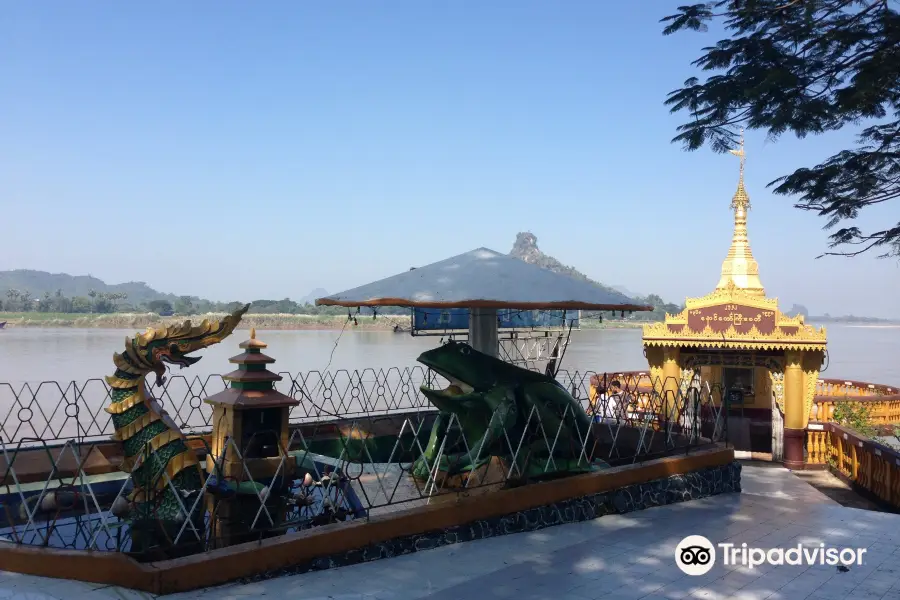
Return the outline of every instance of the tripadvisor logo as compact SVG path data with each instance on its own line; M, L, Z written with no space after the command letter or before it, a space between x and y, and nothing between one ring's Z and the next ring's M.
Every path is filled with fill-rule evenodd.
M716 560L715 546L706 538L698 535L692 535L683 539L677 546L675 552L676 565L686 574L696 576L702 575L710 571L714 565Z
M723 565L742 565L751 569L764 564L777 565L826 565L830 566L845 565L862 565L866 548L842 548L826 547L824 543L813 545L798 544L794 547L765 549L749 547L745 542L738 546L732 543L720 543L714 546L707 538L697 535L685 537L676 547L675 558L677 566L687 575L698 576L709 572L716 563L717 554L721 556Z

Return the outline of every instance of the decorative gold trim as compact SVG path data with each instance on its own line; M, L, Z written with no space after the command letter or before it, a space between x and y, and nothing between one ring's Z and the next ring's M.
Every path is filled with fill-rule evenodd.
M785 349L795 347L799 349L808 349L812 346L824 350L826 342L826 333L823 327L818 331L809 326L802 326L794 333L785 333L778 328L772 333L767 335L759 332L755 325L746 333L737 332L732 324L724 332L714 332L708 324L700 333L692 330L673 332L668 329L669 322L659 322L643 326L644 345L657 346L673 345L677 346L694 345L702 347L716 347L749 348L758 347L768 349Z
M143 377L136 379L125 379L112 376L106 376L105 379L106 383L111 387L115 389L127 389L136 387L143 383Z
M131 374L140 375L144 373L141 369L133 365L121 354L115 353L113 356L113 362L118 369Z
M147 443L152 451L156 451L160 448L171 442L184 439L184 436L181 432L172 430L167 430L152 439ZM131 472L139 455L131 457L124 457L121 469L127 472Z
M172 480L177 474L186 469L195 466L199 469L200 465L196 456L192 450L189 449L171 458L167 464L165 471L168 479L160 475L156 480L154 489L149 491L145 488L135 488L128 497L129 501L134 502L144 502L152 498L155 492L163 491L168 485L168 480Z
M171 458L166 465L166 473L170 479L174 478L178 473L192 466L199 466L199 461L195 453L191 448L187 448L185 451ZM167 484L165 478L160 477L157 482L156 489L161 489L165 488Z
M144 388L144 379L142 376L140 380L134 380L139 383L139 384L134 394L124 400L118 402L114 402L104 409L108 414L121 414L135 406L135 405L143 403L145 401ZM114 387L110 381L111 377L107 377L107 383Z
M704 308L702 307L713 306L722 303L728 303L732 302L756 308L773 310L777 310L778 306L778 299L748 294L743 290L735 286L732 281L726 286L715 290L705 296L686 299L687 309ZM681 315L687 316L686 311L682 311Z
M125 353L133 364L142 372L148 372L152 370L152 365L137 352L134 347L134 342L132 338L128 337L126 340Z
M784 402L784 372L776 372L770 371L769 373L772 383L772 389L774 396L775 404L783 415L785 411Z
M131 438L144 428L161 419L161 416L152 412L148 412L126 426L115 431L112 437L113 440L123 442Z
M807 425L816 393L819 371L823 361L823 355L818 352L806 352L802 358L802 367L805 375L804 396L804 427Z
M184 435L177 431L168 430L163 432L145 444L150 447L149 450L155 452L164 446L177 440L184 440ZM122 470L130 473L134 467L140 454L124 458L122 461ZM146 451L146 446L142 451Z
M825 350L827 335L825 327L817 329L805 323L802 315L793 317L782 314L778 309L776 298L767 298L749 294L731 284L722 289L718 289L703 297L687 299L685 309L677 315L666 314L664 321L643 325L643 342L645 347L662 346L742 349L773 350ZM696 331L688 328L688 314L693 310L717 306L723 304L733 304L763 310L772 310L775 314L775 324L773 333L763 334L754 325L748 332L738 332L732 323L725 331L716 332L707 324L702 331ZM681 326L679 331L671 331L670 325ZM783 327L797 330L791 333L783 331Z

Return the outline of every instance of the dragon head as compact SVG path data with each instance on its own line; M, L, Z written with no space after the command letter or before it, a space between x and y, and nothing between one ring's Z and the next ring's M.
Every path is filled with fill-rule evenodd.
M416 360L449 381L450 385L445 390L434 390L423 385L419 388L426 396L432 399L436 396L457 396L474 392L485 392L498 383L514 384L529 382L551 380L545 375L524 369L475 350L467 344L451 340L437 348L422 353Z
M163 328L147 328L145 332L138 334L133 338L126 338L125 353L113 355L116 366L123 371L137 375L145 375L151 372L156 373L156 382L158 386L164 384L167 365L177 365L182 368L197 363L201 357L194 357L189 354L220 342L233 332L250 305L247 304L219 321L204 320L198 325L193 325L190 320Z

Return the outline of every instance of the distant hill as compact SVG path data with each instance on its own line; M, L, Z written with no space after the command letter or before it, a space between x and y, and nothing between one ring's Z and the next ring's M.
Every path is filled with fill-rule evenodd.
M615 285L611 288L629 297L634 298L643 297L644 294L633 291L623 286L619 285Z
M131 282L116 284L108 284L98 278L88 275L75 276L62 273L55 274L42 271L19 269L10 271L0 271L0 300L4 299L9 290L17 290L22 293L27 292L35 299L41 298L47 293L53 295L59 290L65 297L87 297L91 290L103 293L123 293L127 295L127 301L131 304L137 305L156 300L166 300L171 302L177 299L177 296L160 292L150 287L144 282Z
M302 305L307 304L314 304L316 299L325 297L329 295L329 292L322 288L315 288L315 289L305 296L304 296L297 300L298 304Z
M545 254L538 248L536 236L530 232L519 232L509 256L528 262L557 273L568 275L574 278L594 284L608 291L619 293L625 293L612 287L593 280L572 267L565 265L555 258ZM633 298L630 294L626 294Z

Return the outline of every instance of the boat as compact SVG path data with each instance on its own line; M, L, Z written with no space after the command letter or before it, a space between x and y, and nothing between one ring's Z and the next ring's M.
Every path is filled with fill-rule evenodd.
M1 322L0 323L0 329L3 329L5 326L7 322L8 321L3 321Z

